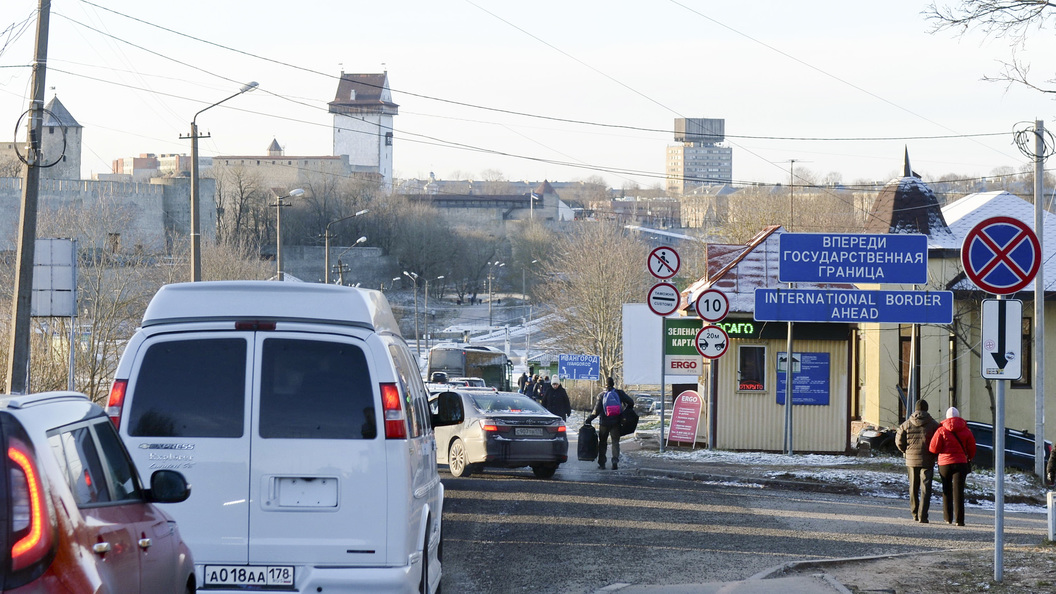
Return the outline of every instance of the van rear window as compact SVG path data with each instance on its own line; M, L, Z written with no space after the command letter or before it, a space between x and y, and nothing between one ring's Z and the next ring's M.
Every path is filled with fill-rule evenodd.
M154 437L241 437L244 432L245 388L247 341L243 339L225 338L221 339L195 339L158 342L148 348L133 386L134 392L129 413L129 434L133 436Z
M260 433L261 438L318 439L372 439L377 437L373 386L366 358L362 350L354 345L342 342L269 338L264 340L261 358Z

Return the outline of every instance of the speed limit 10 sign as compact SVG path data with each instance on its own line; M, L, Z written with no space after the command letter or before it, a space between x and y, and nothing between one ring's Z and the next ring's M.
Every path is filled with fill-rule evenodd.
M695 303L695 307L698 317L706 321L714 323L720 321L725 318L729 311L729 301L726 295L721 291L717 289L708 289L699 295Z

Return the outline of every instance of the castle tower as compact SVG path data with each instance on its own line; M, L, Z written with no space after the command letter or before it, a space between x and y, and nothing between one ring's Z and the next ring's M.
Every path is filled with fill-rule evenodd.
M41 177L45 179L62 179L77 180L81 178L82 127L73 117L56 96L45 107L43 123L41 144L44 164L56 162L54 166L41 169Z
M346 156L351 166L377 172L381 176L383 189L388 192L392 188L393 165L393 117L398 114L398 105L393 103L386 73L376 74L342 74L334 101L329 103L329 112L334 114L333 133L333 156Z
M274 139L267 149L267 155L270 157L279 157L283 156L284 152L281 146L277 143L277 139L272 138Z

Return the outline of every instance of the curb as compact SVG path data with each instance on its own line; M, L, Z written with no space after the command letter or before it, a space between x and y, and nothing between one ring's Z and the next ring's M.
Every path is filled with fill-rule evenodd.
M743 476L710 472L655 468L638 468L634 471L641 476L646 476L696 481L716 481L759 485L766 488L851 495L864 495L863 491L855 485L763 477L749 475ZM1006 494L1004 500L1006 504L1024 504L1044 507L1048 504L1045 496L1010 496ZM966 497L966 502L977 504L981 501L993 502L995 497L991 494L987 496L978 496ZM907 495L904 491L900 495Z
M765 488L832 493L838 494L861 495L862 491L853 485L768 478L764 478L753 476L737 476L702 472L667 469L645 468L639 468L634 471L641 476L646 476L696 481L715 481L756 484Z

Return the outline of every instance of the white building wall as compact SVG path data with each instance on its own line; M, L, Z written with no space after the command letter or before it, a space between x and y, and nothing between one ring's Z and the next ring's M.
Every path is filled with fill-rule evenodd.
M393 119L391 115L372 114L348 115L344 114L335 114L333 132L333 156L347 156L348 162L352 167L369 167L377 170L382 177L385 190L391 189L393 172L393 146L386 143L392 141Z

